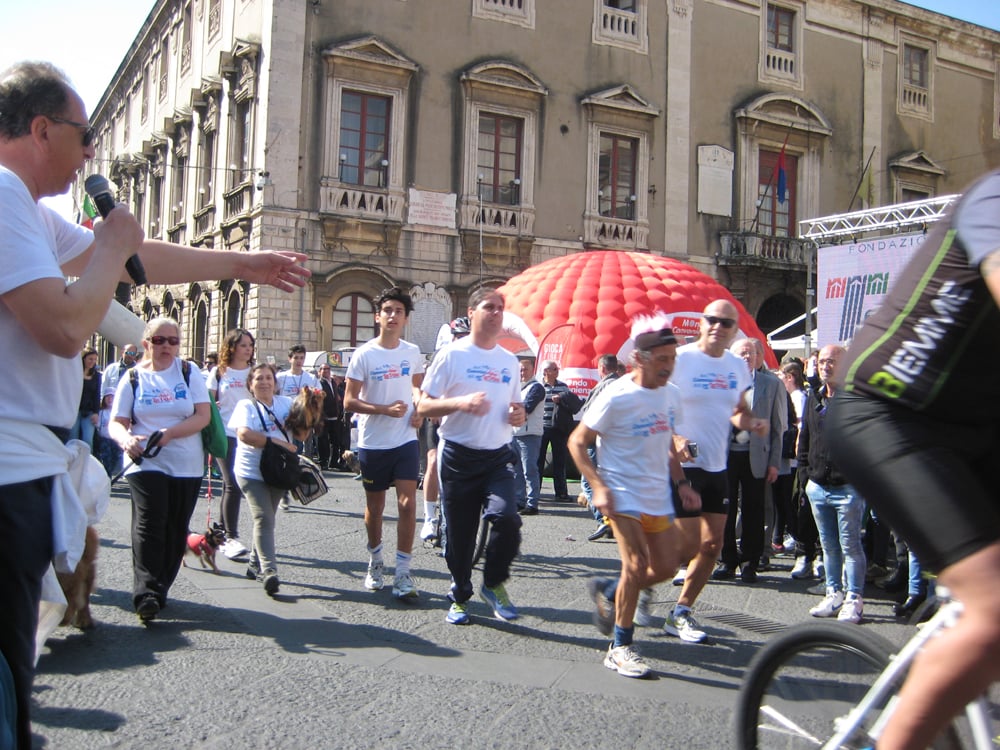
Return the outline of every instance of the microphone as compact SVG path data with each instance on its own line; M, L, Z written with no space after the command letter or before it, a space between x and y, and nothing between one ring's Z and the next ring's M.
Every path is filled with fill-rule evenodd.
M116 201L111 192L110 184L106 178L98 174L93 174L86 178L84 185L86 193L90 196L102 218L106 218L116 205ZM138 255L132 255L125 263L126 270L136 285L147 285L145 270Z

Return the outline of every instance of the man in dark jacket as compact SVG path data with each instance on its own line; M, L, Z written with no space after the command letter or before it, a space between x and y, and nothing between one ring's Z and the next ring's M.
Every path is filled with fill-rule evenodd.
M321 466L325 469L332 470L343 466L341 455L343 448L340 444L340 423L343 417L343 396L338 392L336 383L332 379L330 364L323 364L318 369L318 379L324 394L323 410L324 416L324 428L318 439L318 452Z
M810 610L810 614L816 617L837 617L840 621L859 623L862 617L866 562L861 539L865 503L832 460L824 428L828 404L834 395L839 365L846 352L841 346L830 345L821 349L818 360L818 370L821 382L819 389L810 393L806 404L797 457L800 480L808 478L805 489L814 514L824 556L826 587L826 597ZM845 597L843 580L845 572L847 592Z
M543 384L546 393L544 408L543 433L538 462L540 476L543 472L548 448L551 445L553 486L555 499L565 501L570 500L566 479L567 440L569 435L576 426L573 417L582 407L582 399L570 390L567 384L557 379L559 367L556 362L548 360L543 363L542 371L544 379Z

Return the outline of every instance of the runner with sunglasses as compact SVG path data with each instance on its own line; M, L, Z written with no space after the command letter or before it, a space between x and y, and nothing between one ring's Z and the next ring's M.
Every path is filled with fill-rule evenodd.
M671 380L680 389L684 415L676 429L677 434L698 445L698 456L693 458L685 444L678 453L685 463L684 475L701 497L701 511L691 511L677 507L677 525L680 530L682 559L689 561L681 593L673 610L666 618L665 632L688 642L703 642L707 636L691 614L691 608L713 572L722 545L729 504L727 464L732 427L765 436L769 429L768 419L753 417L743 396L752 383L746 363L727 349L738 332L738 311L731 302L721 299L712 302L704 309L698 341L678 348L676 363Z

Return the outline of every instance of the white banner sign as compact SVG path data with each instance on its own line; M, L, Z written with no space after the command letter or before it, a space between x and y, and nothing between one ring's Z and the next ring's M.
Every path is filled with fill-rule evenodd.
M853 337L856 330L880 304L902 270L925 239L923 232L878 238L855 243L819 248L817 263L817 343L819 347L831 344L847 344Z

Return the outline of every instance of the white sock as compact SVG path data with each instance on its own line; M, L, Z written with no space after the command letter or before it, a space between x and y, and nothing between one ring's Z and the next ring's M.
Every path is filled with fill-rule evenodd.
M424 500L424 515L425 521L432 521L436 519L438 503Z
M381 542L374 548L370 548L366 547L370 557L370 563L383 563L382 554L383 546Z
M412 555L404 552L396 551L395 574L397 576L404 575L409 575Z

